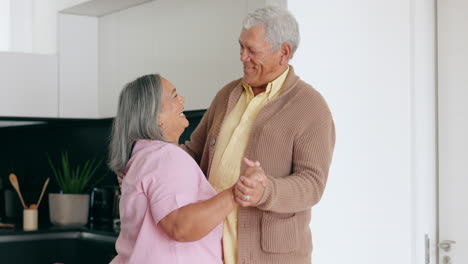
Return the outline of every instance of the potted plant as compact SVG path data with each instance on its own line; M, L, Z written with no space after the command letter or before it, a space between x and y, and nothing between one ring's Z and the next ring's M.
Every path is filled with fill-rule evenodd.
M96 161L95 159L86 161L83 165L78 165L73 168L69 161L68 152L61 153L61 166L56 167L48 156L48 160L56 180L62 193L49 193L49 211L52 224L57 225L70 227L75 226L81 226L86 224L88 220L89 206L89 193L92 187L101 181L103 177L96 177L96 172L103 160Z

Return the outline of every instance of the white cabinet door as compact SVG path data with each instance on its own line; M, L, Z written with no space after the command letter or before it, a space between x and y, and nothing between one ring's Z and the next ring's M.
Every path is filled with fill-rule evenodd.
M58 113L57 55L46 55L19 53L0 52L0 116L35 117L57 117Z
M468 2L464 0L438 0L438 8L439 84L439 208L439 243L445 241L454 241L449 250L439 249L439 263L464 264L468 263L468 73L468 15Z
M68 118L99 118L98 107L98 17L59 14L58 19L59 24L58 29L59 71L59 117Z

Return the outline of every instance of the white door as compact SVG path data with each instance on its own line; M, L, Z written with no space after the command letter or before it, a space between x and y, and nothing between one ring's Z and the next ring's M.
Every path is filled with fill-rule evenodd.
M438 0L438 60L439 82L438 93L439 115L439 243L445 243L439 249L439 264L451 263L456 264L468 264L468 258L468 0Z

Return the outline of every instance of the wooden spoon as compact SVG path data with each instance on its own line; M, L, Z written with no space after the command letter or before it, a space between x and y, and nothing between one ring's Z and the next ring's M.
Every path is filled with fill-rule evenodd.
M18 194L21 202L22 204L24 209L25 209L29 208L26 206L20 191L19 184L17 178L18 177L14 174L12 172L9 176L9 178L10 182Z
M29 209L35 209L39 207L41 201L47 187L49 182L49 178L47 178L44 184L38 201L37 204L34 204L34 203L30 205Z

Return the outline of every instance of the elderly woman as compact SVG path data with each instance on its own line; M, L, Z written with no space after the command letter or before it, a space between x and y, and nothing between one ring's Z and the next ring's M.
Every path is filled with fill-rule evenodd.
M188 121L183 113L185 99L179 94L171 83L158 75L154 74L141 77L126 85L120 95L117 115L114 121L110 149L110 168L118 175L124 175L121 182L122 195L120 202L121 231L116 243L117 256L110 263L155 263L222 263L222 228L223 220L234 207L232 188L218 194L210 185L194 160L185 152L177 146L179 137L188 125Z

